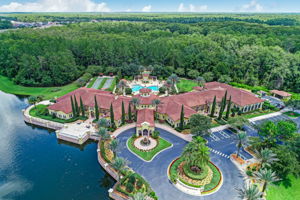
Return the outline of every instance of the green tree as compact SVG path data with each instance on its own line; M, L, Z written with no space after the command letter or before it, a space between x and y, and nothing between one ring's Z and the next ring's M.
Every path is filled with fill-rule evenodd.
M209 134L209 129L210 131L212 121L211 118L203 115L197 114L195 114L191 116L189 124L191 128L191 133L196 136L201 136Z
M196 78L196 81L198 85L199 86L203 87L205 83L205 79L203 77L199 76Z
M98 120L97 123L98 127L102 127L107 128L109 125L109 123L107 119L103 118L102 118Z
M110 150L114 152L115 153L116 153L119 143L120 142L116 139L115 139L111 141L109 145Z
M248 125L249 123L248 119L246 119L246 118L242 116L238 116L234 118L230 118L228 121L228 123L230 126L238 131L243 129L244 125Z
M119 175L121 175L122 171L126 170L127 169L127 165L130 163L128 161L120 157L116 157L112 163L112 167L118 171Z
M286 104L286 106L291 108L293 111L298 110L300 110L300 100L298 100L290 99Z
M271 184L280 180L276 175L277 174L270 169L267 169L261 168L259 171L254 173L255 178L263 183L263 187L262 192L263 193L266 191L268 184Z
M196 172L200 171L202 167L206 167L207 163L208 164L210 158L209 154L210 155L209 149L205 144L204 140L200 137L196 137L196 138L192 140L189 144L186 145L183 151L181 156L183 157L191 169L192 170Z
M97 100L96 96L94 96L94 100L95 110L95 118L98 122L99 118L99 109Z
M240 150L244 145L247 139L247 134L244 132L238 132L236 136L237 146L237 157L239 157L240 151Z
M76 117L76 111L74 103L73 98L74 97L70 96L72 109L73 117Z
M122 116L121 121L122 119L122 125L126 124L125 123L126 114L125 111L124 103L122 100Z
M114 117L113 105L111 103L110 108L110 122L111 128L115 128L115 124Z
M132 114L131 107L131 103L129 103L128 106L128 119L131 123L132 119Z
M255 185L251 184L246 184L243 188L239 189L237 189L239 198L243 200L262 200L261 195L262 197L262 193L258 190L260 189Z
M184 126L184 105L182 105L180 117L180 125L179 126L180 130L183 130Z
M276 156L271 149L264 148L264 149L259 150L261 151L255 150L255 153L256 157L260 164L263 168L266 167L270 167L270 166L273 162L278 161L277 157Z
M81 113L84 118L85 115L85 110L81 96L80 97L80 107Z
M28 101L29 103L34 105L35 108L36 106L36 102L37 104L38 100L37 96L30 96L28 99Z
M103 140L107 140L111 138L109 133L108 133L106 128L102 127L100 127L98 133L98 134L101 138Z
M171 77L170 75L168 79L171 81L173 88L178 81L179 81L179 77L175 74L172 74Z
M216 106L216 96L214 96L213 104L212 105L211 112L210 116L213 117L214 117Z
M227 105L227 109L225 119L228 120L229 118L230 113L231 109L231 104L232 104L231 100L231 96L230 95L229 101Z
M130 102L134 107L135 113L135 121L137 121L137 107L140 103L140 99L136 98L132 98Z
M80 114L80 110L75 94L74 96L74 105L76 113L76 117L78 117Z

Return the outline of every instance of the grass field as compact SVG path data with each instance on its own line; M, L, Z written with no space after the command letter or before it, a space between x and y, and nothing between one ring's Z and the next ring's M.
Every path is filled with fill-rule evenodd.
M13 82L6 77L2 76L0 76L0 90L4 92L19 95L31 96L31 95L35 96L39 96L39 95L43 97L43 99L49 99L62 96L78 88L78 86L74 83L59 87L26 87L14 84Z
M134 146L133 143L134 139L132 136L128 141L128 145L129 149L138 155L142 158L147 161L149 161L158 153L164 149L165 149L171 146L172 144L160 137L159 140L159 144L152 150L148 152L141 151Z
M188 92L193 90L193 87L197 86L197 83L196 82L192 80L186 79L181 78L179 82L178 84L177 82L177 87L180 93L181 92Z
M104 78L101 82L98 88L98 89L102 89L107 80L107 78Z
M286 188L282 182L279 186L269 186L269 188L267 192L267 200L293 200L300 199L300 180L295 178L296 177L292 177L290 178L291 182L291 186Z
M84 117L77 117L69 119L66 120L66 119L53 118L52 116L48 114L47 105L44 105L41 104L37 105L30 110L29 113L30 116L39 118L55 122L62 123L70 123L76 121L80 119L82 120L86 120L86 118Z
M87 88L91 88L97 79L97 77L93 77L87 86Z

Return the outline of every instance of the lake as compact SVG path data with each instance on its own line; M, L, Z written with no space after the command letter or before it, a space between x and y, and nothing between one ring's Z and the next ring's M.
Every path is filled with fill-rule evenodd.
M91 142L83 147L80 147L62 142L57 140L54 132L49 130L28 125L23 121L22 110L28 106L27 99L4 93L0 91L0 200L83 200L108 200L108 189L113 186L114 180L108 176L98 163L97 158L97 143Z

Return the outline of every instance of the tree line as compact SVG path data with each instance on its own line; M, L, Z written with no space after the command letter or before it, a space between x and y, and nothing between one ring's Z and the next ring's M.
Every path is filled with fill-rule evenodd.
M87 71L108 73L121 71L123 76L132 76L137 74L140 65L148 66L152 65L154 75L165 78L174 73L182 77L195 78L200 75L208 81L223 79L250 85L262 85L272 89L274 88L300 92L300 26L269 26L244 22L207 22L192 24L145 22L103 22L99 23L80 23L40 30L25 29L17 31L0 34L0 74L11 78L15 83L27 86L58 86L74 81Z

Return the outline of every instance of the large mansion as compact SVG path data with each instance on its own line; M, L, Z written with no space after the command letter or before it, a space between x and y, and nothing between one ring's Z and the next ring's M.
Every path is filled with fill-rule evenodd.
M88 88L80 88L57 99L56 103L48 107L50 114L62 119L69 119L73 117L71 100L71 96L79 102L81 97L86 113L86 115L90 117L95 117L95 98L99 107L100 118L110 118L110 106L112 105L114 113L114 119L117 127L121 125L122 111L122 102L124 103L126 118L128 117L128 109L131 105L132 114L137 113L137 134L151 134L154 129L154 115L160 120L165 120L174 127L178 127L180 122L180 117L182 106L184 107L184 112L185 124L187 124L191 115L198 113L206 115L210 113L214 97L216 97L217 106L216 109L216 114L218 114L221 101L227 90L227 102L231 96L232 106L238 108L243 113L248 112L262 108L263 100L257 97L252 93L241 89L235 88L226 84L217 82L210 82L205 84L203 88L198 87L196 91L170 96L160 97L151 93L151 89L145 88L141 89L138 95L131 97L114 95L109 92ZM134 105L130 103L133 98L139 99L138 105ZM159 98L160 102L157 107L152 101Z

